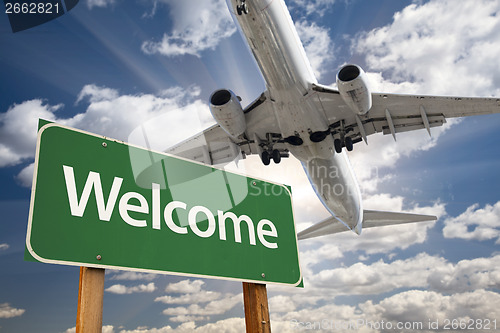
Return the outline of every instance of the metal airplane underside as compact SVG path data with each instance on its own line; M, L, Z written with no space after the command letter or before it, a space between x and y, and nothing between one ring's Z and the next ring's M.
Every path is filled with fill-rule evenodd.
M237 95L228 89L217 90L210 96L210 109L217 123L203 132L171 148L167 152L207 164L218 164L231 162L239 156L258 154L264 164L277 163L291 154L300 160L309 179L319 198L333 216L299 233L298 238L303 239L345 231L350 229L359 234L363 228L415 222L436 220L435 216L385 212L363 210L360 190L345 150L352 151L355 144L363 141L367 143L368 136L377 133L390 134L396 139L396 133L425 129L430 133L430 128L443 125L447 118L496 113L500 112L500 99L488 98L447 97L372 93L367 86L363 70L357 65L344 65L337 75L337 89L319 84L314 75L287 8L283 0L227 0L228 6L251 50L263 75L267 88L258 99L243 108Z

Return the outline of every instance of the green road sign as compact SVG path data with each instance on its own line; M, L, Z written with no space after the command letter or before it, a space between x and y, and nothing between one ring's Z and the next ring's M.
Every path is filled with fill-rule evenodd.
M240 175L161 153L150 151L115 140L55 124L49 123L39 129L26 246L31 256L39 262L106 268L240 280L249 282L297 285L301 281L296 234L294 225L290 191L287 187Z

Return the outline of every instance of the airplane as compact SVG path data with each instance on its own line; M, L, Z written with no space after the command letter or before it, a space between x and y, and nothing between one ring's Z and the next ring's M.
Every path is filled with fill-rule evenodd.
M208 164L229 163L239 156L258 154L263 164L278 163L291 154L301 161L308 178L318 197L330 213L330 217L298 233L299 240L352 230L360 235L362 229L389 225L438 220L435 216L367 210L363 209L361 192L346 152L352 151L356 143L364 142L368 145L367 137L375 133L391 134L396 141L396 133L425 129L431 134L430 129L445 124L447 118L500 113L500 99L375 93L368 88L365 71L357 64L347 64L341 67L336 77L337 89L321 84L316 79L284 0L227 0L228 7L255 58L266 84L266 90L254 101L243 108L239 97L230 89L218 89L210 95L210 112L217 123L201 133L170 148L166 152Z

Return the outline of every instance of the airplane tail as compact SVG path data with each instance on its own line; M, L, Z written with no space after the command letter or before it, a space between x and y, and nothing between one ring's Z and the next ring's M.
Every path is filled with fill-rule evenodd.
M362 228L369 228L385 226L418 222L425 222L438 220L436 216L405 213L386 212L382 211L364 210L363 215ZM343 232L349 230L344 224L334 217L332 216L298 233L298 240L306 239L321 236Z

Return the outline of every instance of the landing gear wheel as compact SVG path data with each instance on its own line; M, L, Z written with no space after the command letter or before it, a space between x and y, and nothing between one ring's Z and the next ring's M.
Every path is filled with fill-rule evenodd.
M345 140L345 146L346 148L349 152L353 150L353 143L351 138L350 137L346 137Z
M248 5L247 7L246 3L242 3L242 4L237 6L236 9L237 9L237 13L238 15L242 15L244 12L244 14L248 14Z
M276 149L272 151L272 158L275 164L279 164L281 160L281 155L279 150Z
M270 164L270 156L269 152L265 151L261 153L261 159L264 165L266 165L266 166Z
M341 153L342 151L342 143L340 139L335 139L334 142L334 146L336 153Z

